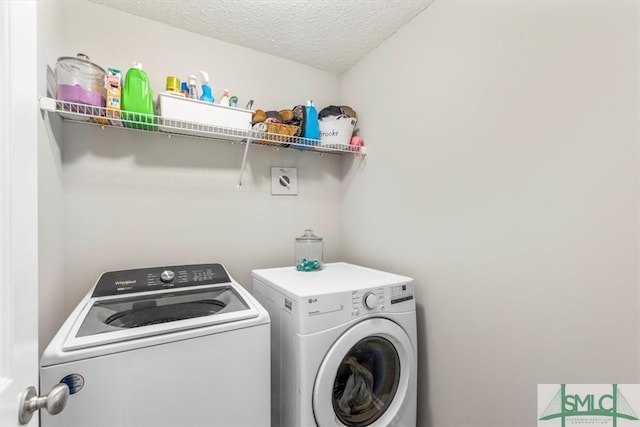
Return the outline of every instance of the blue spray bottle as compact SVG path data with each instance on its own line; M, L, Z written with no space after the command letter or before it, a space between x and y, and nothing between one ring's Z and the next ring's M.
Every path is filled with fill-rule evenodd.
M202 96L201 94L200 100L213 103L215 100L213 96L211 88L209 85L209 78L208 74L204 71L200 71L202 80Z

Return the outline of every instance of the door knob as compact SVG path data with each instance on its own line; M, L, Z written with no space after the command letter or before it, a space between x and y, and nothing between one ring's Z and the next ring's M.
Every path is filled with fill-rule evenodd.
M33 413L40 409L45 408L50 415L55 415L61 412L66 405L69 394L69 389L67 385L63 383L59 383L52 388L48 395L44 396L38 396L35 387L31 386L26 389L22 394L19 405L19 421L20 425L26 424L31 420Z

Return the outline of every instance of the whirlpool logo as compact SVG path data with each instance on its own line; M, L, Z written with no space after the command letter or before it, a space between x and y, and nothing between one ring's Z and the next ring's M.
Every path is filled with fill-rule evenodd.
M538 384L538 427L595 426L608 425L614 427L640 427L640 421L637 414L640 410L640 384Z

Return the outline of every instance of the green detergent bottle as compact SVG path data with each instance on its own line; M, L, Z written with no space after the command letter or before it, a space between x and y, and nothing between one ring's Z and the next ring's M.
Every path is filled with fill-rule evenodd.
M124 125L131 128L149 130L156 130L153 103L153 95L147 74L143 71L142 66L139 62L134 62L132 67L127 71L124 82L121 100L121 115Z

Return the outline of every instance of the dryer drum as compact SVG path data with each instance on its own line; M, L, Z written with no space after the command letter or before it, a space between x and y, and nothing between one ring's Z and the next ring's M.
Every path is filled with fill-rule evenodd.
M336 415L346 426L366 426L371 424L384 414L394 399L400 379L400 362L398 354L392 343L383 337L371 336L360 341L353 346L345 356L339 366L334 383L332 403Z
M216 299L208 300L193 301L157 306L152 304L140 305L134 304L133 308L129 310L118 312L108 317L105 321L107 325L124 328L132 328L187 319L215 314L226 306L226 304Z

